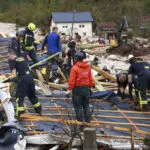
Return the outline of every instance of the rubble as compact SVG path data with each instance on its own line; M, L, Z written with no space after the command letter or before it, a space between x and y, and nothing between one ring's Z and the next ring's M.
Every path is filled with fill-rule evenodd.
M88 54L87 60L91 63L95 57L98 57L98 66L92 66L93 77L95 83L95 87L93 87L92 91L97 94L101 93L101 96L94 98L95 94L90 100L93 109L94 106L93 116L93 120L88 125L96 128L97 135L99 143L106 143L115 147L117 143L121 144L125 141L127 146L130 147L131 133L131 125L134 129L135 139L132 140L137 141L136 137L137 139L142 137L138 135L150 135L150 131L146 128L149 127L149 112L141 113L133 110L128 107L130 103L134 103L131 99L129 103L118 99L120 98L115 99L116 95L113 91L117 91L117 85L116 81L115 74L123 70L128 70L129 65L127 62L127 57L122 57L124 56L128 56L129 53L126 47L124 52L122 52L122 56L119 55L119 49L115 51L115 55L111 55L107 54L106 49L110 46L106 47L101 47L95 44L94 48L85 50ZM22 120L21 125L29 130L25 133L33 136L30 142L28 138L27 141L28 143L37 144L37 141L39 140L38 144L50 144L52 143L57 145L60 141L59 142L55 139L48 135L50 133L54 135L57 134L60 136L61 141L64 140L62 143L68 144L71 137L70 130L72 133L72 126L78 125L82 125L81 123L76 121L71 101L71 97L67 97L65 94L67 89L67 80L63 72L59 68L59 73L61 74L60 79L66 82L62 83L57 83L50 82L46 84L40 70L36 70L36 77L35 81L36 85L36 90L40 90L43 92L39 92L38 98L42 104L43 110L43 116L39 116L34 113L32 105L25 101L26 113L22 116ZM102 68L106 65L110 71L110 73L103 71ZM67 135L69 140L68 139L67 143L63 137L65 134L70 133ZM119 109L120 104L123 107L127 106L128 108L127 110L123 110L127 108ZM41 62L37 64L29 68L32 68L40 64L45 61L42 60ZM138 148L143 139L136 143ZM103 128L104 134L101 135L100 128ZM94 43L92 46L86 46L89 48L93 47ZM115 102L119 102L118 106L115 106L118 104ZM121 141L121 138L126 139ZM38 140L34 140L36 139L38 135ZM119 140L116 142L115 138ZM148 122L144 122L145 119ZM145 123L141 124L141 121ZM140 125L140 129L137 129ZM45 139L51 139L46 141ZM45 59L47 60L51 58ZM30 136L27 137L30 138Z
M122 45L118 47L116 47L110 48L106 50L108 54L113 54L118 55L116 54L123 56L129 56L127 55L132 54L137 57L142 56L149 55L150 53L150 43L144 44L145 43L141 43L143 44L139 43L135 42L137 43L126 44L128 45Z

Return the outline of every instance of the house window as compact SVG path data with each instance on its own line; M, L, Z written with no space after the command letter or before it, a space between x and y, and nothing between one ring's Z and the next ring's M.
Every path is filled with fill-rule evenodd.
M86 26L82 25L79 25L80 28L84 28Z
M68 26L61 26L64 28L68 28Z

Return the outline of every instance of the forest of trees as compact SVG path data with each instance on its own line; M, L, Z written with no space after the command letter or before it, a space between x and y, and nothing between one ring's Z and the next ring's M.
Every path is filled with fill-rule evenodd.
M51 12L56 11L74 11L72 10L81 11L91 11L94 18L95 22L108 22L113 21L119 24L123 15L126 15L128 19L129 25L129 26L134 28L138 27L139 24L142 16L150 16L150 0L0 0L0 21L3 22L15 22L20 25L25 25L29 23L30 22L34 22L37 26L41 28L45 28L48 27L51 14ZM150 23L146 25L150 28Z

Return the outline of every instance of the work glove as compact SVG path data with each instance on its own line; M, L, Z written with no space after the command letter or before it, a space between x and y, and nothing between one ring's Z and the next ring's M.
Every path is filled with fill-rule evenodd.
M70 97L72 95L72 91L71 90L67 90L69 91L66 91L65 95L66 93L66 97Z
M61 60L62 58L62 53L61 51L58 58Z

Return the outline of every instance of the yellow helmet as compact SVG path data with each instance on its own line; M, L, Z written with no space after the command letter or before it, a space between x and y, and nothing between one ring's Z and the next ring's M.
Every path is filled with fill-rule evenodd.
M36 29L36 25L32 23L29 23L28 28L30 31L34 31Z

